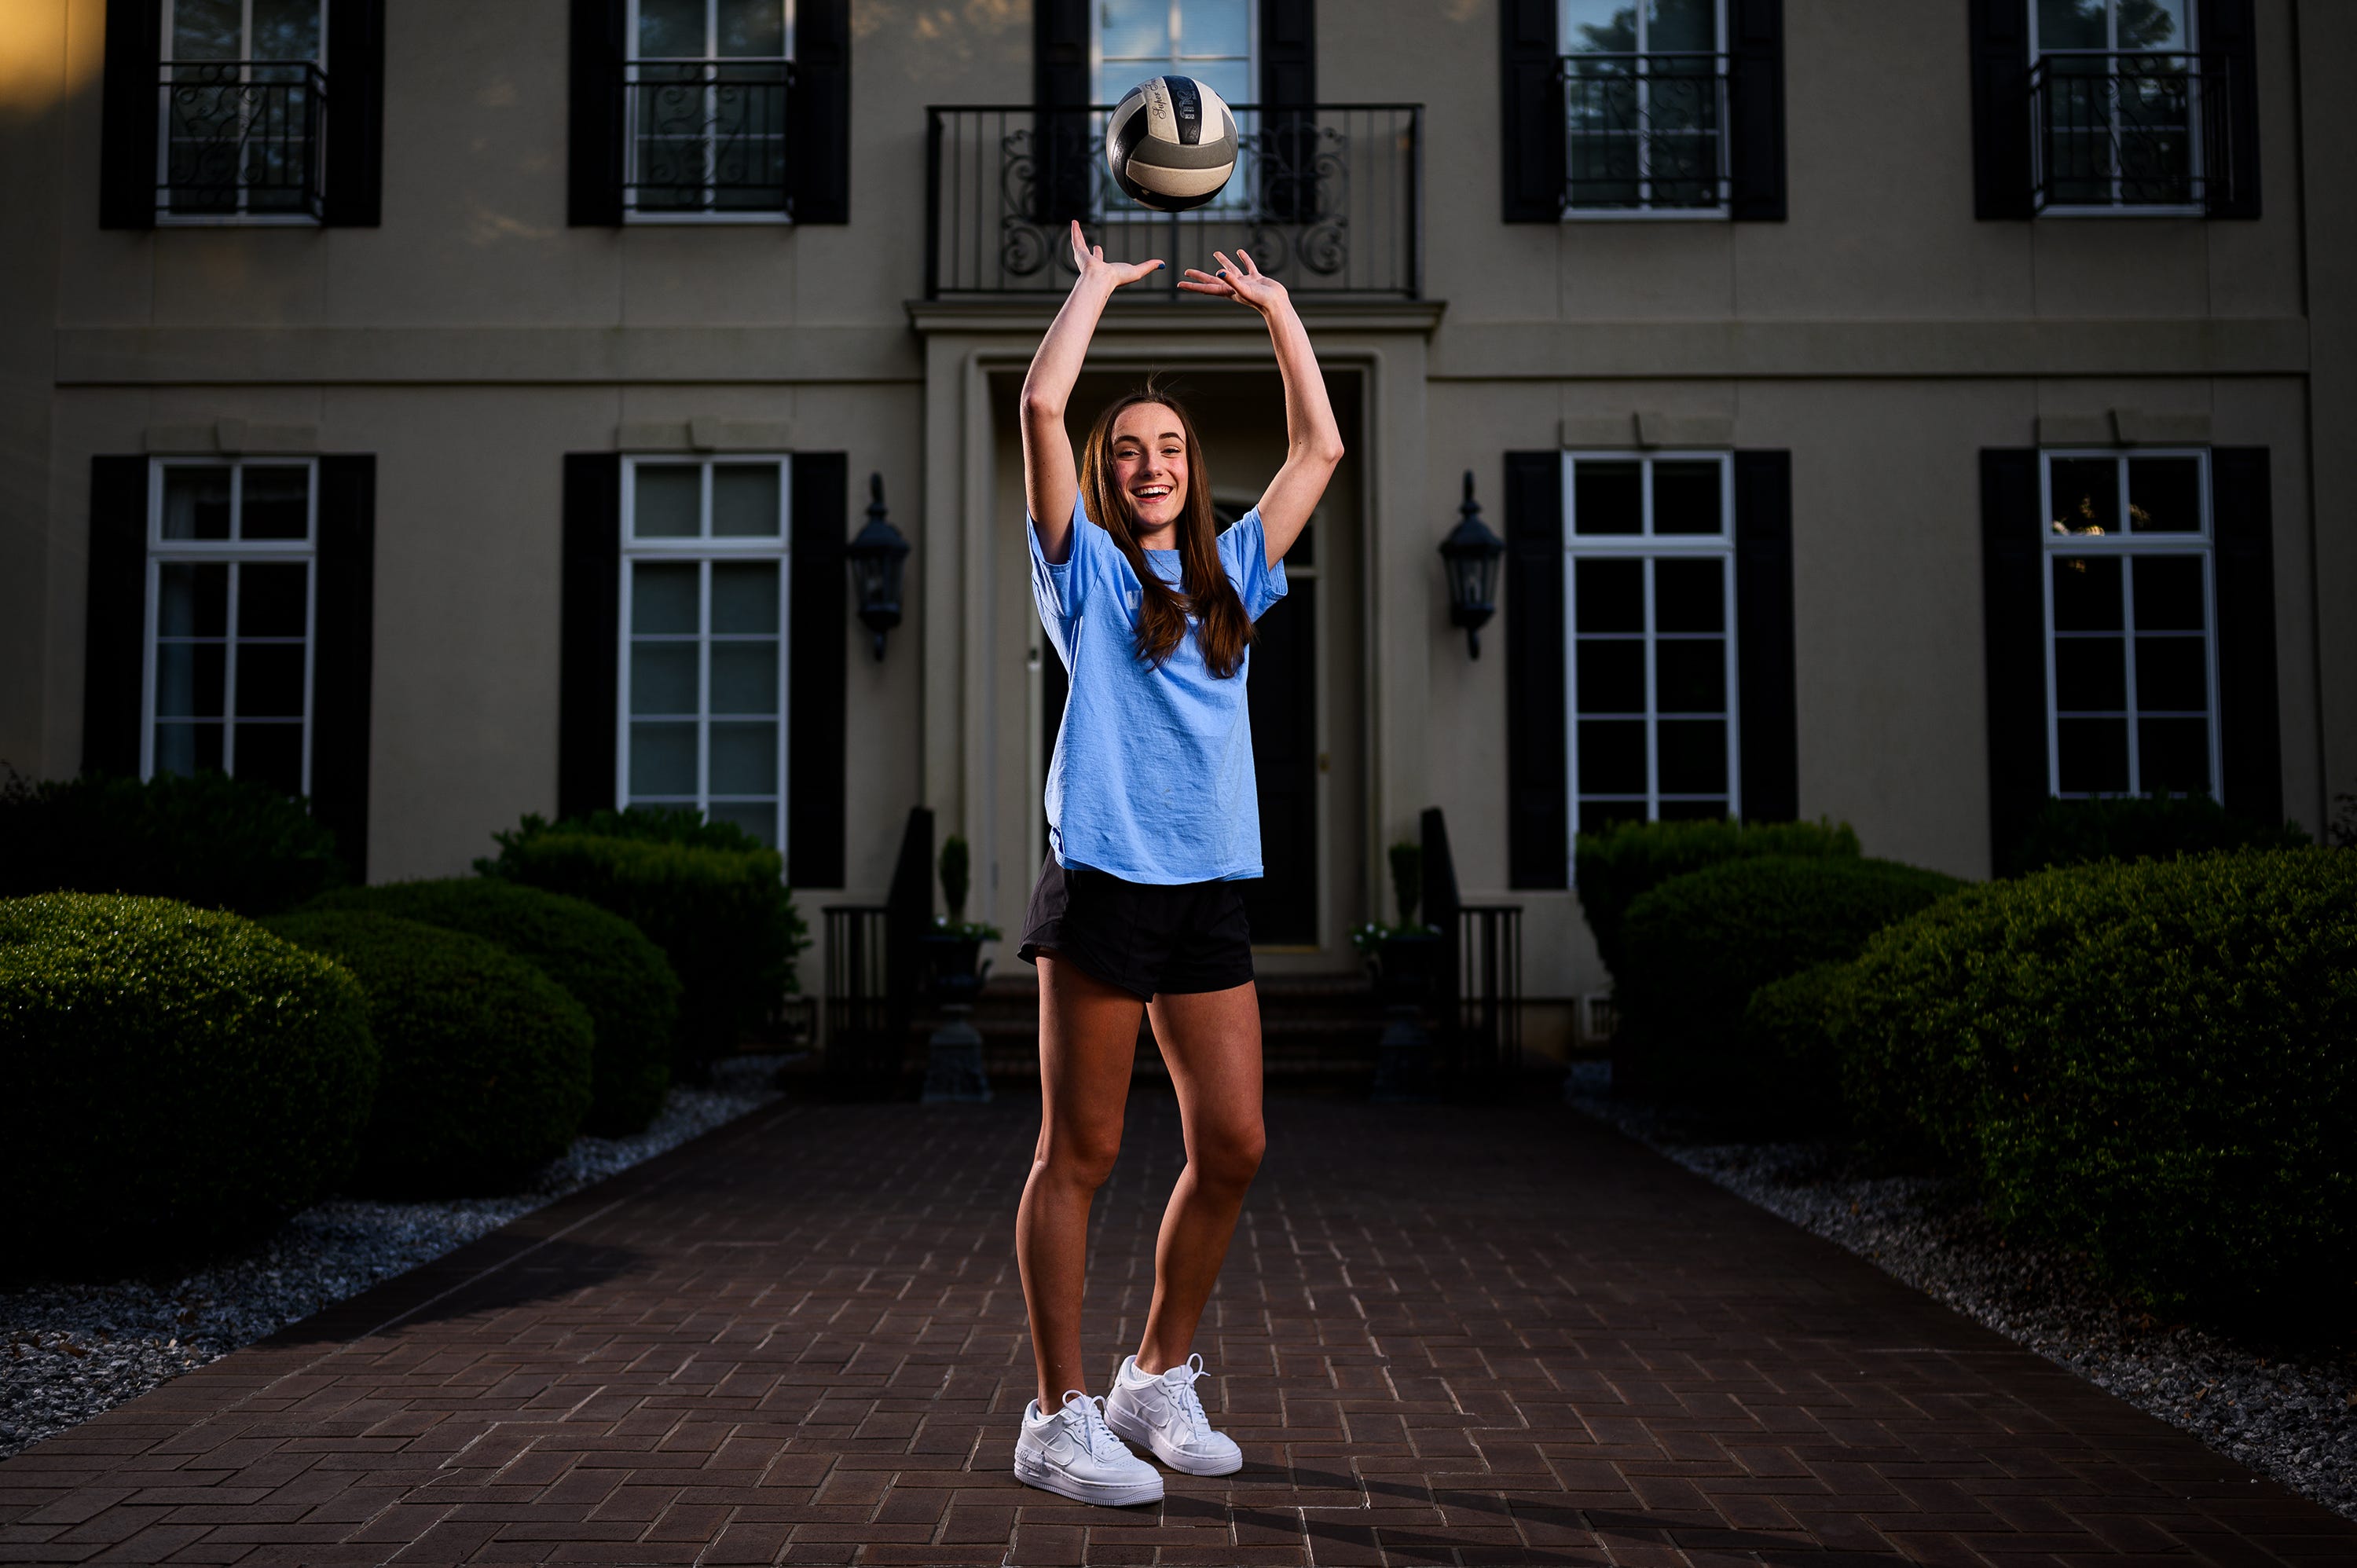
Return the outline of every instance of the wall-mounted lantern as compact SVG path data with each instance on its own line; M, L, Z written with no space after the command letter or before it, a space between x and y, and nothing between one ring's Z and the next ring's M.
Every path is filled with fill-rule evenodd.
M888 631L900 625L903 564L912 546L888 519L880 474L870 474L871 500L866 511L867 521L845 549L858 596L858 617L874 633L874 653L878 662L884 659Z
M1479 659L1479 629L1494 615L1497 566L1506 546L1481 521L1480 507L1474 498L1474 474L1467 469L1459 521L1437 547L1447 564L1451 603L1451 624L1467 630L1469 658Z

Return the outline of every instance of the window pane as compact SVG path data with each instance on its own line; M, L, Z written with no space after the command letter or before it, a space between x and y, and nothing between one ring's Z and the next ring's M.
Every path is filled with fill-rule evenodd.
M1183 57L1248 57L1251 52L1247 0L1180 0L1178 48Z
M1675 821L1717 820L1728 816L1727 802L1724 798L1714 799L1664 800L1659 805L1659 821Z
M2207 622L2201 559L2196 556L2138 556L2132 564L2136 625L2143 631L2205 629Z
M1647 820L1647 808L1644 800L1581 800L1576 807L1576 832L1582 833L1600 833L1615 823L1624 822L1641 822Z
M1575 463L1573 498L1577 534L1635 534L1642 532L1641 466L1631 461L1581 461Z
M224 713L225 649L221 644L158 643L156 652L156 713L158 717L215 717Z
M239 598L239 634L242 637L303 637L306 633L307 565L298 563L247 563L241 566Z
M777 790L777 753L779 728L776 723L715 723L711 724L710 793L716 795L742 795L773 793Z
M2107 47L2105 11L2106 0L2038 0L2038 44L2042 50L2071 48L2102 49Z
M186 775L201 770L219 770L222 766L224 725L218 722L192 724L158 724L154 741L156 772Z
M1583 714L1641 714L1645 711L1644 642L1640 639L1601 639L1582 638L1576 642L1577 710Z
M785 52L784 9L780 0L719 0L717 10L719 27L719 54L728 58L782 56Z
M630 727L630 793L636 795L692 796L696 793L696 725L693 723L634 721Z
M776 714L779 711L779 643L771 639L737 642L715 642L711 647L710 712L716 714Z
M1576 629L1582 633L1609 632L1640 632L1643 631L1642 561L1635 559L1618 560L1585 559L1576 561L1574 574Z
M2205 641L2201 637L2137 637L2136 640L2137 707L2141 713L2208 713Z
M2058 719L2056 727L2061 792L2067 794L2117 793L2128 789L2126 746L2127 723L2125 719L2103 718L2095 719Z
M157 631L164 637L220 637L227 633L228 564L217 564L162 563L158 567Z
M2190 457L2133 458L2128 463L2131 527L2136 532L2199 532L2201 524L2200 460Z
M1663 632L1717 632L1725 630L1724 564L1719 558L1655 560L1655 629Z
M1115 59L1164 61L1170 51L1168 0L1099 0L1099 26L1103 57L1109 62Z
M2187 0L2123 0L2117 5L2118 47L2123 49L2184 49L2190 38L2186 25Z
M777 537L781 532L779 466L773 463L754 465L715 465L713 478L713 532L716 537Z
M632 632L641 634L694 634L699 631L699 566L692 563L639 563L633 567Z
M302 794L302 749L303 725L299 723L258 724L240 722L236 726L235 774L238 779L264 783L293 797Z
M2211 792L2209 729L2207 718L2161 718L2141 720L2138 732L2140 787L2147 794L2164 789L2176 795Z
M2054 640L2055 701L2057 712L2124 712L2126 707L2126 665L2121 638L2064 638Z
M2108 534L2119 532L2118 503L2118 465L2114 459L2055 459L2049 464L2053 522L2050 525L2054 532Z
M693 715L697 713L697 642L634 642L631 650L630 711L634 714Z
M253 59L283 61L317 59L319 50L320 0L253 0ZM241 755L240 775L245 773Z
M1628 0L1566 0L1560 47L1566 54L1587 52L1631 52L1637 48L1636 6Z
M1721 639L1685 640L1663 640L1655 645L1657 710L1663 713L1715 714L1726 711L1726 644Z
M775 802L722 802L710 806L705 813L708 821L732 824L749 833L767 847L777 848L777 808Z
M1654 530L1657 534L1716 534L1721 532L1721 467L1717 462L1661 462L1654 465Z
M302 717L305 648L299 643L245 643L237 650L236 710L241 718Z
M2053 561L2053 626L2056 630L2122 630L2121 564L2117 559L2059 557Z
M639 57L701 59L706 55L705 0L640 0Z
M1660 792L1688 795L1724 792L1727 784L1727 727L1724 720L1663 720L1658 725Z
M302 539L308 536L308 471L302 467L248 466L243 472L240 538L250 539Z
M172 6L172 58L184 60L231 60L243 58L242 0L174 0Z
M1583 793L1608 794L1645 794L1647 787L1644 723L1641 720L1581 720L1578 724L1578 789Z
M780 629L780 570L775 563L715 563L712 569L712 632L718 633L776 634Z
M700 535L701 486L699 467L692 465L640 465L636 466L633 532L639 538L693 538Z
M1717 50L1716 0L1647 0L1648 7L1645 45L1649 52L1685 51L1709 53Z
M1185 62L1184 72L1200 81L1232 107L1237 103L1254 102L1257 95L1253 91L1247 66L1242 62L1212 63L1200 60ZM1240 125L1240 130L1250 131L1250 125Z
M164 472L162 537L167 540L227 540L230 536L230 470L225 467L167 467Z

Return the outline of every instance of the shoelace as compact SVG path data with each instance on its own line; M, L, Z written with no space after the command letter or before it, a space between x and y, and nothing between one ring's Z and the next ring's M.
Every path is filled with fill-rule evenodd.
M1190 1441L1207 1437L1211 1428L1193 1385L1204 1373L1204 1364L1200 1353L1191 1353L1185 1364L1167 1369L1161 1376L1170 1399L1189 1425Z
M1092 1460L1103 1457L1105 1446L1117 1441L1103 1419L1103 1399L1089 1396L1080 1390L1067 1390L1064 1395L1062 1412L1077 1418L1067 1425L1073 1427Z

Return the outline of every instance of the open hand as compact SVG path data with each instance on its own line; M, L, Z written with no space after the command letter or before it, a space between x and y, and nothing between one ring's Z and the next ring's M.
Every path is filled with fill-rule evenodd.
M1221 268L1217 275L1190 268L1178 285L1179 289L1196 293L1233 298L1265 315L1286 303L1288 293L1280 282L1261 273L1247 252L1240 248L1237 252L1242 266L1216 250L1213 254Z
M1110 263L1105 259L1102 246L1091 246L1086 242L1080 222L1076 220L1071 223L1071 241L1076 270L1082 282L1099 282L1110 289L1140 281L1161 268L1164 263L1157 259L1133 263Z

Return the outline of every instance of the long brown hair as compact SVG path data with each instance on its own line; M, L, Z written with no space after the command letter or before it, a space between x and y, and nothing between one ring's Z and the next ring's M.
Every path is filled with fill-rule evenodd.
M1086 512L1104 528L1125 556L1142 586L1135 645L1138 657L1159 668L1186 637L1190 611L1200 623L1200 642L1208 671L1218 679L1235 675L1253 636L1253 625L1219 557L1211 498L1197 432L1185 408L1151 379L1145 385L1117 398L1098 415L1083 446L1081 485ZM1189 483L1177 532L1182 577L1175 591L1149 567L1139 544L1128 497L1114 482L1111 447L1115 422L1128 409L1145 403L1170 408L1183 435Z

